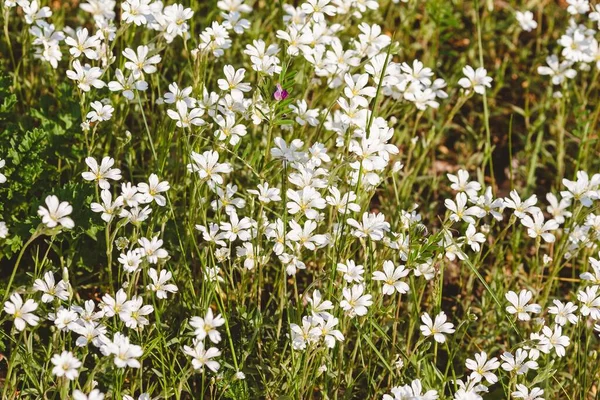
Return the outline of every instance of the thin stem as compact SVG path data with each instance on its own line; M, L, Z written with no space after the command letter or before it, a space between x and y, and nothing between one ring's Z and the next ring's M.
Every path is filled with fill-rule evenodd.
M144 124L148 138L153 156L154 161L158 163L158 160L157 155L155 150L151 133L148 125L143 106L141 100L141 96L139 91L137 96Z

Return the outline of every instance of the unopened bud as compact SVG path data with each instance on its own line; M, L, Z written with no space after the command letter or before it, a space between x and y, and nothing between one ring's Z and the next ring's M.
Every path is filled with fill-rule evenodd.
M115 244L118 250L122 251L128 247L130 242L129 241L127 238L123 237L120 237L115 240Z

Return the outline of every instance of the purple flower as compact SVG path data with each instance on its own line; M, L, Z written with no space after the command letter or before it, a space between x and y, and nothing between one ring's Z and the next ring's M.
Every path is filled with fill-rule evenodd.
M276 89L273 95L274 99L278 101L285 100L288 96L289 93L284 89L282 87L278 82L276 85Z

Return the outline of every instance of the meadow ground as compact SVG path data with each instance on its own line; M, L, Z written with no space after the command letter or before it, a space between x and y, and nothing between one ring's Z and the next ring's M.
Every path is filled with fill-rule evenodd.
M588 0L270 0L164 0L0 0L0 297L0 389L3 399L145 400L156 399L457 399L598 399L600 311L600 130L600 5Z

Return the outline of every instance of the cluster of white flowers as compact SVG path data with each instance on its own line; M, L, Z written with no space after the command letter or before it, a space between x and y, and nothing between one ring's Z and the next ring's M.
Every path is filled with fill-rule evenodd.
M557 45L561 47L560 55L554 54L549 55L546 60L547 66L539 66L537 70L540 75L545 75L550 77L553 85L560 86L555 93L555 97L562 97L561 91L565 89L567 81L574 79L577 75L577 68L581 71L587 71L593 68L600 69L600 46L597 38L600 27L600 7L590 4L589 0L567 0L568 6L567 11L571 16L567 30L558 38ZM535 29L537 25L533 19L533 14L529 12L517 17L525 30ZM597 21L597 29L590 28L586 21Z
M212 359L221 355L221 353L216 347L205 348L205 339L208 338L212 343L217 344L221 341L221 333L216 329L225 324L224 318L219 314L215 317L211 308L209 308L204 318L195 316L190 319L189 324L194 330L195 337L193 340L193 347L188 346L184 346L184 353L193 358L192 359L193 368L197 370L203 370L204 366L214 372L219 371L220 363Z
M233 357L236 379L245 379L233 347L227 308L222 304L235 280L260 282L265 271L275 265L281 280L281 309L288 300L297 312L286 314L287 347L311 361L313 356L327 357L348 344L357 355L363 349L353 341L361 322L395 313L410 302L418 339L407 346L433 345L436 364L438 348L454 346L467 327L443 301L444 266L466 268L488 256L484 250L505 244L489 233L498 226L523 240L540 261L528 272L536 278L551 269L550 283L566 261L584 257L592 269L580 274L581 284L572 300L549 298L553 291L514 279L516 291L500 292L497 312L523 340L513 344L514 336L503 338L497 357L482 350L466 360L463 379L455 379L452 394L456 400L477 400L506 373L511 379L512 398L542 400L543 390L526 375L563 356L581 329L600 331L600 253L594 258L600 239L600 175L577 170L574 180L563 179L564 191L546 194L547 205L539 204L537 195L516 190L494 193L495 187L470 178L468 170L451 168L447 176L452 196L443 199L439 221L425 221L417 207L379 210L375 195L389 179L394 184L403 167L395 133L396 117L378 115L378 101L421 115L435 111L448 96L447 82L418 60L395 62L397 43L379 24L359 23L357 36L345 41L337 16L359 19L380 8L376 0L309 0L296 6L283 3L281 11L285 27L267 41L259 39L237 46L250 28L253 8L241 0L218 0L215 19L192 39L194 11L180 4L164 5L162 1L126 0L117 5L113 0L88 0L79 6L95 20L86 27L55 29L50 7L41 7L38 0L5 1L6 12L18 5L32 37L35 56L58 70L65 48L70 56L66 76L81 104L81 126L89 153L76 172L92 195L89 207L106 236L108 290L83 301L65 266L60 281L45 259L32 275L34 285L11 290L12 275L3 302L17 334L43 324L75 344L53 351L51 373L63 381L75 381L85 372L85 357L91 353L120 369L142 368L152 334L163 328L157 311L182 293L180 272L170 263L188 251L202 253L201 282L188 282L190 286L202 285L202 296L187 323L193 332L178 331L178 353L185 355L190 373L212 371L218 380ZM600 67L597 31L576 18L600 22L600 7L583 0L567 0L571 23L559 40L560 56L551 54L537 72L562 88L582 70ZM139 107L155 162L151 174L134 175L124 157L97 159L94 139L105 122L126 117L129 108ZM163 174L143 108L148 105L169 127L169 133L183 138L182 178ZM38 208L39 224L31 239L80 227L74 206L51 193ZM160 72L165 61L164 44L182 41L192 67L215 65L213 82L197 82L196 71L165 80ZM464 102L491 89L493 80L483 66L461 65L463 76L450 88ZM315 97L296 95L286 77L293 62L304 62L307 88L324 88L338 94L326 106ZM176 254L166 228L176 218L171 195L185 192L185 201L202 204L203 213L186 215L183 231L176 231L181 248ZM424 390L421 378L412 377L402 386L393 387L383 399L439 399L447 388ZM132 49L127 42L119 55L112 51L125 30L149 30L156 38ZM532 11L516 12L519 27L528 32L538 28ZM239 149L260 152L261 170L256 171ZM73 390L73 399L104 399L99 388L87 392ZM228 51L242 53L241 61L220 63ZM0 240L8 237L7 223L0 220ZM251 137L264 125L269 134L264 138ZM279 79L272 99L265 86ZM117 254L118 278L113 277L113 255ZM290 299L289 284L294 289L295 305ZM430 289L436 295L423 302ZM183 237L195 246L181 245ZM8 179L0 172L0 186Z
M444 204L449 211L448 220L454 224L462 223L468 226L463 236L453 238L452 229L444 230L444 240L440 243L445 246L446 256L451 261L457 259L464 260L468 258L462 248L468 244L474 252L479 252L488 239L484 233L488 230L483 223L480 233L476 226L489 215L498 222L503 219L502 211L506 209L512 211L511 224L518 219L526 229L527 235L536 240L538 247L541 241L553 244L566 220L572 217L571 206L589 210L600 197L600 173L590 177L583 171L578 172L576 181L564 179L563 184L566 189L560 193L561 198L551 192L546 195L549 205L545 208L550 218L546 219L535 194L523 201L516 190L511 191L509 197L494 200L489 189L484 189L478 182L470 181L467 171L460 170L457 175L447 175L452 183L451 188L458 192L455 200L447 199ZM552 353L559 357L565 356L565 350L572 340L562 332L566 323L577 324L589 318L595 323L600 316L596 312L600 299L596 294L600 286L592 285L580 290L577 295L580 305L555 299L546 312L554 316L555 324L548 326L543 323L530 333L530 340L533 345L520 348L513 353L505 352L501 357L504 362L501 366L506 371L522 375L531 369L538 369L538 359L541 353L547 354ZM456 399L465 399L482 392L487 392L487 387L480 382L484 377L490 385L499 379L491 372L500 366L495 357L487 361L487 354L475 355L476 362L467 360L467 368L474 371L466 382L461 382L461 390L456 393ZM569 227L565 258L569 259L598 239L598 231L593 222L597 218L590 212L582 226L574 224ZM540 314L543 310L541 306L531 302L534 296L531 290L524 289L517 293L509 291L505 296L510 305L506 307L507 314L516 316L517 321L531 321L531 314ZM446 317L442 314L433 321L426 313L422 318L424 325L420 327L425 336L433 335L436 341L444 343L445 337L441 334L453 332L452 325L445 326ZM512 395L517 398L528 398L528 387L519 384L519 389ZM593 273L582 273L581 278L585 281L597 282L600 270ZM591 257L589 262L595 268L599 267L595 258ZM531 392L541 396L543 390L534 387ZM551 263L552 259L544 254L544 265ZM581 316L574 314L579 309Z
M154 311L154 307L145 303L141 295L128 295L122 287L114 296L106 293L99 304L89 299L82 305L72 304L72 289L68 279L68 271L63 272L64 278L56 283L53 271L49 271L34 281L33 292L42 292L41 302L54 303L55 307L46 317L58 330L73 333L76 337L75 343L77 347L86 348L91 344L105 357L114 357L114 365L119 368L140 368L139 358L143 355L143 347L131 343L129 337L118 331L109 339L111 320L116 318L123 323L125 328L139 332L150 323L149 317ZM123 182L121 195L112 200L110 181L118 181L122 178L120 169L113 168L114 160L105 156L99 164L94 158L88 157L85 161L90 170L81 174L84 180L94 182L101 191L100 196L102 203L91 202L91 210L101 214L101 218L109 227L115 217L121 218L120 227L130 223L139 226L152 211L148 204L155 203L163 208L166 204L165 194L170 188L168 182L159 180L156 174L151 174L148 181L135 185ZM123 288L138 280L140 270L145 270L151 282L147 286L148 293L155 293L157 299L166 299L168 293L177 293L178 287L170 282L172 273L163 268L159 271L149 265L162 264L169 256L158 236L154 236L150 239L142 237L137 240L138 247L130 248L122 247L123 252L118 260L130 280L123 282ZM60 202L56 196L50 194L45 201L46 207L40 205L38 213L47 229L59 228L72 229L76 225L70 216L74 208L67 202ZM4 305L4 311L14 318L14 327L19 331L23 331L27 325L37 326L41 318L34 313L38 308L38 303L30 298L24 302L21 295L15 291ZM72 380L77 378L82 363L70 350L54 355L51 361L54 366L52 371L54 375ZM74 398L85 396L81 393L74 392ZM68 308L62 305L70 302ZM104 395L98 391L98 396Z

